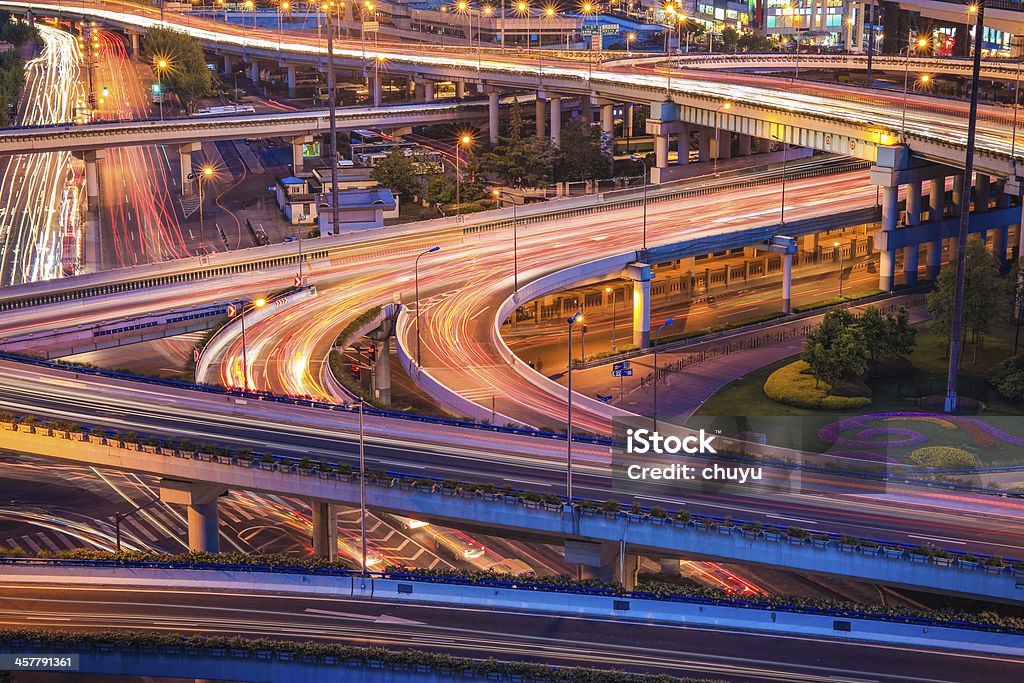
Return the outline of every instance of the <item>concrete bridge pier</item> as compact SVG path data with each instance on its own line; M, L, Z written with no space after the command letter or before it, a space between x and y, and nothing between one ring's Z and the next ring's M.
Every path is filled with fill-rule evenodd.
M499 106L500 92L493 90L487 93L488 97L488 128L489 142L493 145L497 144L499 140L500 126L500 113Z
M546 120L547 116L545 103L539 92L535 101L535 134L537 138L543 138L546 133Z
M461 79L456 79L454 85L455 83L455 96L456 100L462 100L466 98L466 82Z
M882 231L889 232L896 230L899 212L898 195L898 185L882 186ZM885 292L893 291L895 284L895 269L896 255L894 249L885 249L880 252L879 277L879 289Z
M337 507L332 504L314 499L311 503L312 515L312 541L314 557L338 560L338 554Z
M138 33L129 30L126 34L130 41L131 52L132 56L137 58L140 53L140 44L139 39L140 37Z
M752 136L745 134L740 133L736 134L737 148L737 156L750 156L752 152Z
M379 77L368 73L366 77L367 86L370 101L374 107L380 107L382 102L382 96L381 83Z
M192 161L192 154L201 151L202 145L198 142L191 142L179 145L181 192L183 196L189 196L193 194L193 182L189 177L193 170Z
M555 147L560 146L561 140L561 117L562 113L561 106L561 97L553 95L549 97L550 111L550 138Z
M254 85L260 83L260 67L259 62L255 58L251 58L249 63L250 71L250 79Z
M287 84L289 97L295 98L296 94L296 67L291 65L287 67Z
M1009 226L1001 226L992 230L992 245L993 253L1002 267L1007 261L1007 247ZM996 181L995 192L996 209L1006 209L1011 206L1010 197L1006 192L1006 185L1004 180L1000 179Z
M90 204L99 198L99 177L97 165L98 160L105 158L105 149L97 149L95 150L87 150L82 155L85 162L85 168L86 194Z
M225 74L230 74L234 72L235 68L235 56L231 54L223 54L223 70Z
M907 225L912 226L920 225L922 208L922 181L918 180L907 184L906 205ZM918 279L919 255L920 244L915 244L904 248L903 255L903 266L904 284L908 286L916 286Z
M676 557L661 557L659 560L661 574L672 577L676 577L680 575L680 559Z
M945 176L930 179L929 194L929 221L934 222L940 221L944 218L946 192L945 188L946 182ZM926 245L926 278L933 282L937 279L941 265L942 251L942 239L930 241Z
M783 274L782 295L783 313L788 314L792 313L791 300L793 257L793 253L787 253L782 256Z
M655 173L655 170L659 172L668 167L669 139L669 135L665 134L656 134L654 139L655 157L655 167L652 171L652 182L656 183L660 182L660 179L654 179L656 174L660 177L660 173Z
M633 344L642 349L650 347L650 317L651 281L653 277L651 266L645 263L636 262L630 265L625 272L626 277L633 281Z
M168 479L161 479L160 484L160 499L165 503L187 505L188 539L188 546L191 551L219 552L219 539L218 498L226 493L226 488L217 485Z
M698 142L697 149L699 162L708 162L711 158L712 129L703 126L698 129Z
M581 94L579 100L579 116L582 122L590 125L593 121L593 100L589 94Z
M710 155L712 159L727 159L731 158L731 132L717 128L718 129L707 128L711 153Z
M293 173L298 173L302 171L304 166L303 147L313 142L313 135L302 135L291 138L292 156L292 163Z
M423 82L423 102L433 102L435 99L435 85L434 81L425 79Z
M689 164L689 159L691 132L690 126L683 124L677 138L677 165L683 166Z
M376 360L374 366L373 379L374 385L373 389L375 398L386 405L391 403L391 385L390 355L391 339L390 334L382 334L374 338L377 349Z
M608 145L614 145L614 104L606 101L600 101L601 130Z
M623 542L592 542L567 539L564 546L565 559L567 563L579 565L581 578L590 578L610 582L620 582L626 590L635 590L640 556L628 551L628 546Z

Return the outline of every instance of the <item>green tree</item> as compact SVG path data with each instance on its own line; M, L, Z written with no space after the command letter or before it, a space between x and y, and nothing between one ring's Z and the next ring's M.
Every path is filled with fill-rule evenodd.
M174 92L185 107L190 109L201 98L210 96L214 93L213 76L207 66L201 47L190 36L177 31L161 28L154 28L149 30L142 40L142 50L150 62L160 59L166 59L169 65L161 79L168 89Z
M877 306L868 306L857 320L857 325L863 335L868 357L872 360L908 355L913 349L916 339L916 330L910 325L907 310L902 306L894 315L883 315Z
M861 375L867 370L866 346L863 332L856 325L856 318L846 309L835 309L824 316L820 325L807 336L801 357L808 365L816 381L832 384L846 376Z
M964 332L970 331L974 339L990 330L992 323L999 319L1004 311L994 303L1005 299L1005 287L999 276L999 266L995 256L988 252L980 237L972 236L967 243L963 317ZM953 266L941 270L935 288L927 297L927 305L933 321L934 328L948 340L952 326L952 315L956 270Z
M390 190L395 194L401 196L407 200L411 200L421 193L421 183L416 171L416 166L414 160L408 156L398 147L394 147L371 171L371 178Z
M727 26L722 30L721 35L724 52L736 52L739 46L741 37L740 33L735 27Z
M491 152L484 154L481 160L483 168L498 175L504 185L517 188L536 188L548 186L556 159L557 150L549 140L532 136L524 137L522 133L523 125L521 108L518 101L514 100L510 106L509 115L508 136L500 138L498 143Z
M599 128L579 120L574 120L562 128L561 145L558 151L555 168L555 180L560 181L573 181L603 179L611 176L611 158Z
M9 112L14 110L25 82L24 61L15 50L0 53L0 125L7 125L11 122Z
M777 46L776 41L768 36L752 32L744 33L739 39L738 44L739 50L743 52L764 53L773 51Z
M455 188L454 183L449 182L442 174L436 174L429 177L426 189L426 199L431 206L450 204L455 201Z

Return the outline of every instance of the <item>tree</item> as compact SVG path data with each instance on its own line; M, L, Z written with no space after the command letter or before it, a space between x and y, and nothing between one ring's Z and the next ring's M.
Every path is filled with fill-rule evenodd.
M184 106L189 108L201 98L210 96L214 93L212 73L208 70L201 46L189 36L175 30L160 28L151 28L145 35L142 42L142 49L148 60L166 59L168 63L167 71L161 76L163 84L175 93Z
M862 315L858 317L856 323L863 335L868 356L871 360L904 356L912 352L916 339L916 330L910 325L907 311L903 306L893 315L883 315L876 306L868 306Z
M580 120L574 120L562 128L561 145L558 151L555 168L555 179L559 181L575 181L607 178L611 176L611 157L599 128Z
M421 183L417 174L414 160L397 147L393 147L390 151L371 171L371 178L390 190L395 194L411 200L421 192Z
M749 32L742 35L739 39L738 46L739 50L743 52L764 53L773 51L777 45L776 41L771 37L752 32Z
M8 125L10 121L9 112L13 111L16 106L19 96L25 82L24 61L15 50L11 50L0 54L0 125Z
M801 357L808 365L812 374L818 382L833 384L844 377L852 375L861 375L867 370L866 347L863 331L855 325L857 319L846 309L835 309L826 314L817 328L807 335Z
M976 236L972 236L967 243L963 319L964 330L971 332L975 340L979 335L989 331L993 322L997 320L1004 311L994 303L1005 299L1004 286L999 276L999 267L995 257L987 251L984 242ZM933 321L933 325L948 341L952 326L952 314L956 272L955 267L947 267L940 272L935 288L927 297L927 305Z
M735 27L727 26L722 30L721 34L724 52L736 52L740 42L741 37L740 33Z
M504 185L516 188L535 188L544 187L550 183L552 171L555 164L557 150L548 139L531 136L524 138L522 134L523 123L521 109L518 100L513 100L509 113L508 136L500 138L498 143L491 152L483 155L481 165L488 170L498 175Z

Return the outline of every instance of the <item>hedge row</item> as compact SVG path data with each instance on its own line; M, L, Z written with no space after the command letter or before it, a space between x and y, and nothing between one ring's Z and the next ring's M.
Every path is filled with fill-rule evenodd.
M765 395L772 400L786 405L813 410L851 410L871 405L871 399L867 397L847 397L830 395L831 385L824 382L819 382L811 375L805 372L808 368L807 362L800 360L782 367L771 374L766 381L763 388Z
M288 654L292 657L311 657L326 663L342 665L352 661L368 666L374 663L405 669L424 667L443 673L532 680L574 683L712 683L707 679L681 678L664 675L645 675L578 667L568 668L521 662L500 661L492 658L480 660L418 650L392 650L376 647L349 646L332 643L212 636L187 636L179 634L158 634L134 631L86 633L19 629L15 630L1 629L0 643L6 643L9 649L24 649L26 645L36 648L106 648L135 650L166 648L176 652L211 654L215 651Z

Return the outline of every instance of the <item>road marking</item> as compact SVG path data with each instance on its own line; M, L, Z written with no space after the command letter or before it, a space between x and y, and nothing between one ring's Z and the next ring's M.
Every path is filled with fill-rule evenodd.
M967 542L954 539L944 538L940 537L920 536L921 535L906 534L910 538L914 538L924 540L938 541L942 542L953 543L966 546Z
M425 469L426 466L413 464L402 462L388 460L378 459L377 462L383 464L393 465L405 468L420 469Z
M772 514L766 514L766 518L778 519L808 524L818 524L817 521L808 520L804 519L788 517L780 515Z
M549 487L553 484L529 480L524 480L518 479L506 478L506 482L507 481L532 485L544 486Z

